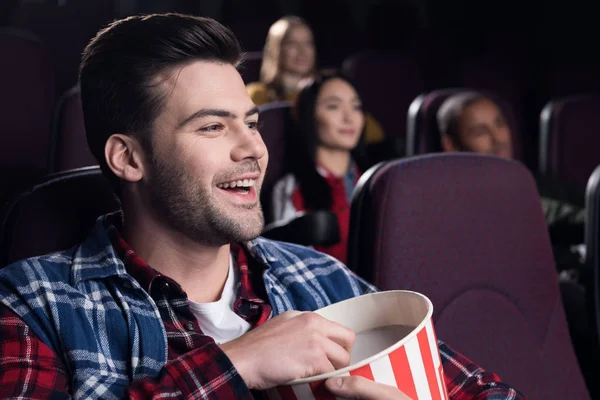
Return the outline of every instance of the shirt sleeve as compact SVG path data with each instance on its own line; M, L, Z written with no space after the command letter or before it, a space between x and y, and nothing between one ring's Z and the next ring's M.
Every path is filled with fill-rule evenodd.
M70 378L62 361L49 347L38 338L20 317L7 307L0 305L0 398L43 399L70 399L69 386ZM227 357L213 341L167 363L156 377L149 377L131 382L124 397L130 399L169 398L242 399L253 399L252 395L245 383Z
M0 398L43 399L69 399L67 374L64 366L51 349L40 340L23 321L20 317L7 307L0 305Z
M497 375L484 370L462 355L458 353L441 341L438 341L444 375L444 379L450 400L525 400L525 397L515 389L504 383L500 379Z

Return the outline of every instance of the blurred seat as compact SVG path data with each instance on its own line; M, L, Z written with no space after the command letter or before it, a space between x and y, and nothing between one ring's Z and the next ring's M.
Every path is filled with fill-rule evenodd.
M68 1L41 1L21 2L14 14L12 25L31 31L41 37L51 56L56 69L56 84L58 92L61 93L76 84L81 55L88 42L97 32L102 27L116 18L115 2L104 0L89 0L81 1L72 0Z
M586 268L583 272L581 280L584 283L587 296L586 307L594 328L596 342L600 337L600 166L598 166L591 175L586 188L586 210L585 233L585 264ZM597 355L592 361L597 367L600 356ZM594 389L599 396L600 394L600 381Z
M386 137L406 139L406 112L414 98L425 90L417 62L411 58L393 52L369 50L357 54L344 61L341 71L352 80L361 98L365 110L371 114L382 126Z
M318 210L313 212L302 213L291 219L283 221L278 221L268 224L260 235L270 239L288 242L306 246L329 246L334 245L340 242L340 237L339 222L336 214L330 211L322 210Z
M46 172L48 159L54 91L53 68L45 49L38 37L28 32L10 28L0 29L0 106L2 110L0 114L0 199L6 198L7 194L29 184L32 180Z
M518 162L468 153L426 155L380 164L361 178L352 200L351 222L349 244L349 267L383 290L400 289L413 290L427 295L434 304L434 322L440 337L485 369L496 373L531 399L590 399L573 351L560 295L550 242L535 183L527 169Z
M240 69L240 73L244 81L244 83L248 84L254 82L258 82L260 79L260 71L262 64L263 52L261 51L247 52L244 57L244 61Z
M586 193L586 217L585 238L586 252L585 250L586 265L589 269L591 277L588 281L590 283L588 288L591 296L594 312L594 319L600 337L600 165L594 171L591 176L588 183Z
M450 88L432 91L418 96L411 104L408 111L406 154L408 156L442 151L441 144L441 134L438 127L437 114L444 101L453 95L466 91L470 91L475 90L470 88ZM486 91L480 91L483 94L490 97L497 102L507 119L513 133L513 142L516 159L520 158L521 151L519 130L516 121L513 110L509 103L502 98L493 93Z
M77 86L69 90L61 97L57 103L53 126L50 160L50 172L64 171L82 167L97 165L97 161L90 152L87 142L80 93L80 88Z
M119 209L119 205L107 180L102 176L99 167L89 167L50 175L43 181L20 195L9 205L2 219L0 229L0 267L21 259L40 255L69 248L83 240L99 216Z
M582 188L586 186L588 179L596 166L600 163L600 104L600 96L585 95L563 98L552 101L545 106L540 115L540 159L539 168L541 173L557 180L571 183Z
M261 192L261 201L267 218L270 214L271 194L273 187L287 172L286 153L287 142L286 138L293 125L291 119L290 103L281 101L270 103L259 106L260 114L260 124L259 129L269 153L269 164L266 173Z

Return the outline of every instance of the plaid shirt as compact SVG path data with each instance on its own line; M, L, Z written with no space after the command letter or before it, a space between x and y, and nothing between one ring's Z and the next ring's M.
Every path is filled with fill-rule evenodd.
M117 256L124 262L128 272L154 300L164 328L168 345L168 357L163 367L155 374L131 379L125 393L131 398L137 399L171 397L217 399L254 398L228 359L210 337L204 336L189 308L186 295L177 283L153 270L128 247L108 218L104 227ZM234 247L241 279L234 310L254 327L266 321L270 316L290 309L311 310L340 300L331 289L336 287L348 297L375 290L333 259L303 248L258 239L242 247ZM34 399L85 398L121 398L105 386L96 386L92 392L74 388L74 373L68 359L52 348L52 339L46 342L39 337L24 320L25 316L15 300L4 297L0 315L0 398L14 397ZM440 341L439 345L449 396L455 400L478 399L499 400L524 399L519 393L501 382L496 375L487 373ZM297 263L277 267L276 262L287 250L298 254ZM7 270L15 274L21 268L37 264L42 258L20 262ZM43 286L41 282L30 282L29 290ZM260 279L259 270L265 270L264 283ZM308 293L314 297L308 301L302 297ZM323 276L334 278L329 283ZM94 375L104 375L100 369ZM0 275L1 283L5 275Z

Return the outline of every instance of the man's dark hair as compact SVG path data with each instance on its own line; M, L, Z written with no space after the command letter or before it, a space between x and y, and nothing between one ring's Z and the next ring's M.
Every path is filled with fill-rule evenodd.
M468 91L470 92L461 92L448 97L442 104L438 111L437 116L438 128L441 136L448 136L454 141L459 140L459 129L458 124L460 116L464 109L473 104L481 100L488 100L490 98L481 93Z
M136 135L148 153L152 155L152 127L155 119L164 105L167 94L156 89L156 78L161 74L170 72L174 68L199 60L230 64L238 68L242 55L241 48L238 41L230 30L212 19L172 13L141 16L132 16L112 23L97 34L84 50L80 68L79 79L87 139L90 149L118 194L120 185L118 180L107 166L104 154L105 143L110 136L117 133Z

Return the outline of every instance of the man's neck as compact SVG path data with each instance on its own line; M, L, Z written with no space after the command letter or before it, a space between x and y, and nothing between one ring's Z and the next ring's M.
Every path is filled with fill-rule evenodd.
M343 177L349 170L351 157L350 152L327 148L320 146L318 146L316 156L317 162L329 172L337 177Z
M191 240L180 233L170 229L154 219L149 217L143 217L138 213L126 213L123 229L124 238L134 252L153 268L162 274L174 280L182 286L191 301L202 303L213 302L220 299L228 274L230 258L230 244L218 247L205 246Z

